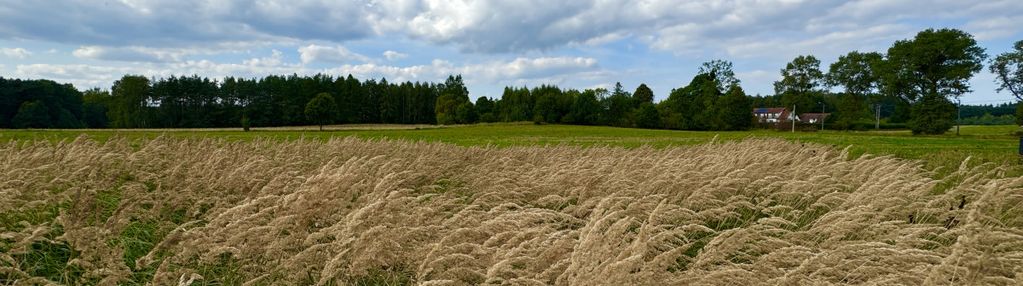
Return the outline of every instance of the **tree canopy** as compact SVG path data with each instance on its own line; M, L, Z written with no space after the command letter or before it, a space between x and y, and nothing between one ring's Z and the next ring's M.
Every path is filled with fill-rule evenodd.
M86 127L82 121L83 115L83 94L69 84L61 84L48 80L30 80L8 79L0 77L0 128L75 128Z
M774 83L774 87L776 94L780 95L782 105L791 109L793 105L797 106L795 110L806 110L810 108L816 107L821 100L819 96L823 91L823 87L825 84L825 75L820 69L820 61L812 55L802 55L797 57L787 64L786 67L780 70L782 79Z
M957 98L970 91L969 79L982 69L982 64L986 56L984 49L978 46L972 35L957 29L928 29L918 33L913 39L896 41L890 49L889 47L882 74L883 86L887 94L901 97L912 103L926 94L938 95L951 98Z
M324 125L333 123L338 110L337 105L333 97L328 93L319 93L306 104L304 111L305 116L309 121L319 125L319 129L322 131Z
M992 60L990 66L990 71L997 76L995 80L998 85L997 92L1007 91L1019 101L1023 101L1023 40L1015 42L1013 50L999 55Z
M857 51L854 51L839 57L837 61L831 64L826 78L829 85L834 86L840 86L844 88L846 93L863 96L873 93L877 88L879 84L879 78L877 71L883 60L883 55L875 52L862 53Z

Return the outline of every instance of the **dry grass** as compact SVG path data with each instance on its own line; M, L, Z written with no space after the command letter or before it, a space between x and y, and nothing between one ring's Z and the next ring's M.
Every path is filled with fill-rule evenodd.
M986 284L1017 285L1023 282L1023 178L1002 178L999 166L964 167L937 181L917 162L868 155L850 161L841 150L777 140L752 140L667 149L637 149L560 147L468 148L441 144L335 139L328 142L259 140L250 142L198 139L112 140L102 143L81 138L70 143L14 142L0 146L0 284L291 285L464 285L468 284L559 285L713 284L730 285L895 284Z

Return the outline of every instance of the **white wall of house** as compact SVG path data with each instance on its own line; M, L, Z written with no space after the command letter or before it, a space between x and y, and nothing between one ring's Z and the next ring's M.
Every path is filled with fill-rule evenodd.
M782 121L782 116L783 112L777 112L773 113L756 113L755 115L759 122L776 123ZM790 113L784 121L795 120L799 120L798 117Z

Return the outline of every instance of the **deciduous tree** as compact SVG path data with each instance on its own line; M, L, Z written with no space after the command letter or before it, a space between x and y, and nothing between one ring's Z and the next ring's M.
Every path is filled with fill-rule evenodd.
M999 55L990 62L990 71L996 75L995 81L998 85L997 92L1007 91L1017 99L1017 102L1023 102L1023 40L1014 43L1014 50ZM1015 117L1017 125L1023 125L1023 104L1017 104Z
M831 64L826 78L829 85L843 87L846 91L838 96L837 107L833 126L838 129L849 129L855 127L857 121L865 120L868 115L867 108L867 99L869 95L875 93L880 83L880 79L876 72L883 60L883 56L875 52L862 53L854 51L840 57L835 63Z
M307 119L315 124L319 125L319 130L322 131L324 125L333 123L337 115L338 107L333 97L328 93L319 93L306 104L304 112Z
M820 69L820 61L815 57L811 55L802 55L797 57L792 61L787 64L785 68L781 70L782 79L774 83L775 93L782 96L782 104L790 109L792 105L802 106L804 108L809 108L816 105L819 100L817 97L822 92L821 88L825 82L825 77L823 73Z

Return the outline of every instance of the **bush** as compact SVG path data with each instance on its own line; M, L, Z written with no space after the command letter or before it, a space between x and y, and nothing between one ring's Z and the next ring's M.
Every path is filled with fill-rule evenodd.
M243 129L246 132L250 131L251 124L249 119L247 115L243 115L241 118L240 122Z
M954 121L956 109L955 105L943 96L934 94L926 95L918 102L912 106L911 113L912 117L909 122L909 126L914 134L943 134L949 130L955 123Z
M886 130L899 130L908 129L907 124L903 123L896 123L890 122L886 119L882 119L879 124L874 121L865 121L863 120L855 122L850 128L851 130L860 131L877 130L875 129Z
M1023 104L1017 104L1015 114L1015 124L1018 125L1023 125Z
M1016 124L1016 117L1010 115L1006 115L994 116L988 113L981 116L962 118L961 124L966 125L1011 125Z

